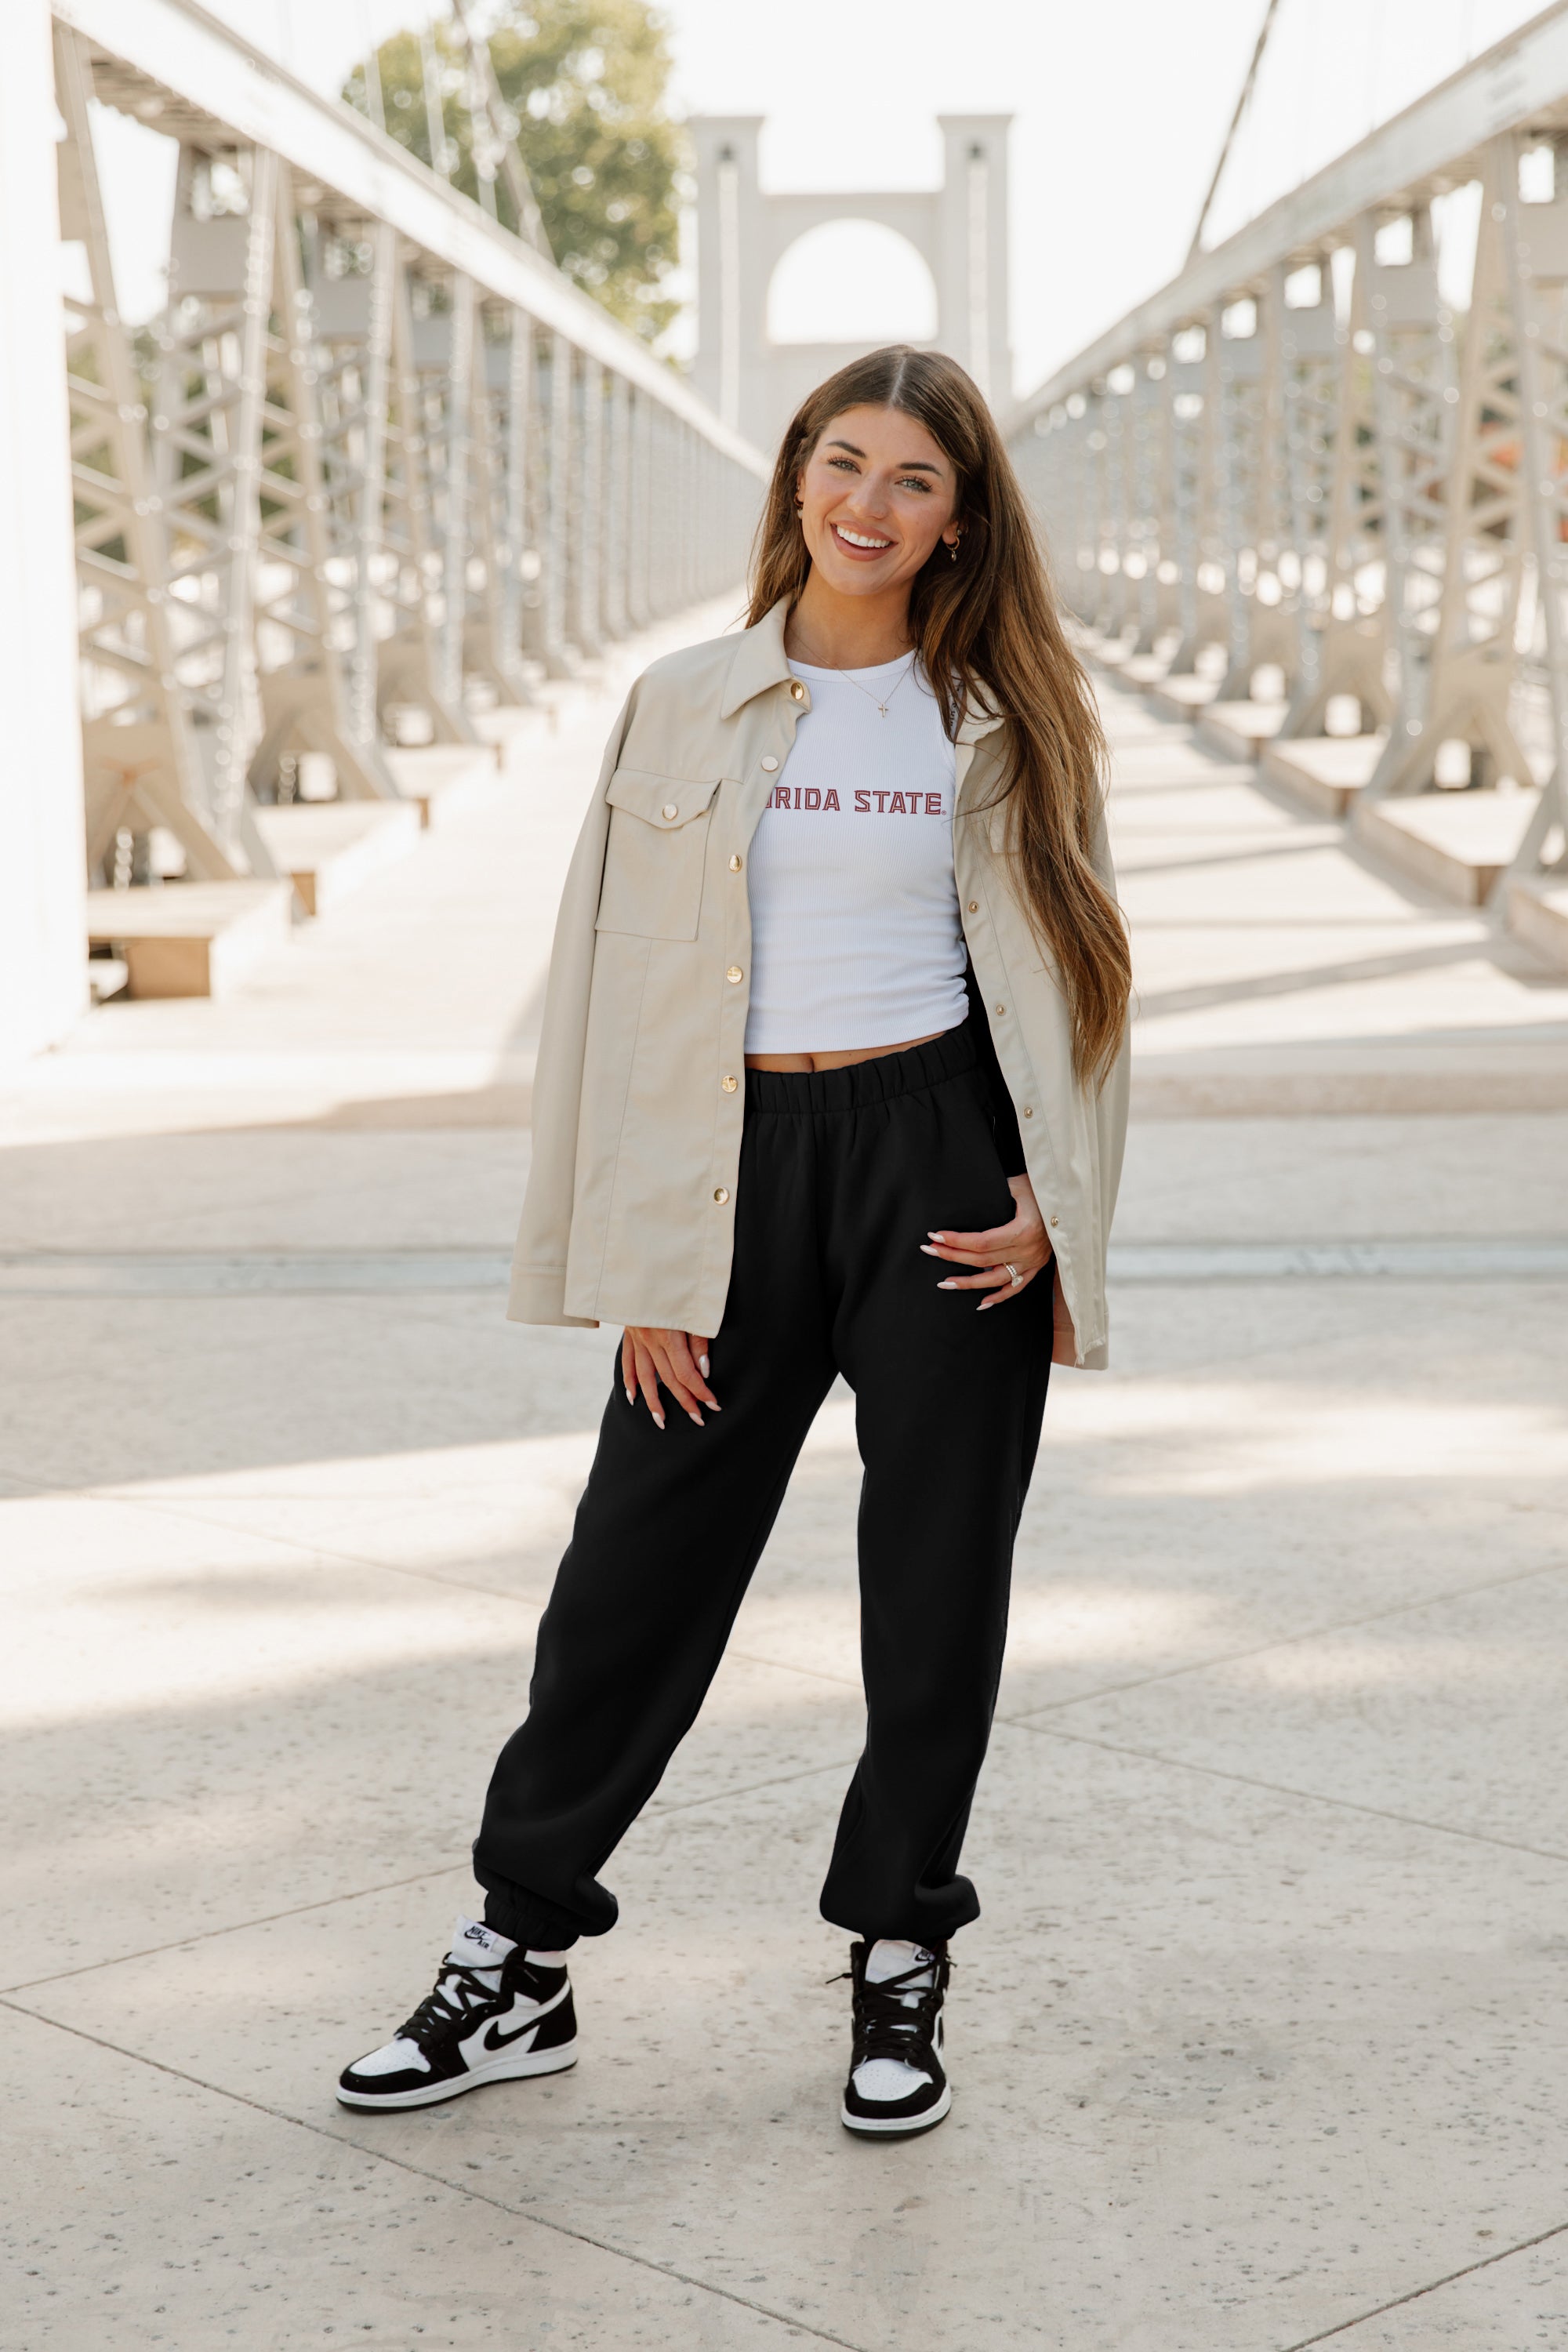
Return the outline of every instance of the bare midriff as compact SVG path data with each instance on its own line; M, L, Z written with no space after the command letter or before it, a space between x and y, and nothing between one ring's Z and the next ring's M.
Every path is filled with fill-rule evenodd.
M907 1050L928 1042L945 1033L938 1032L898 1043L861 1048L831 1049L820 1052L744 1055L744 1066L747 1069L780 1073L809 1073L838 1069Z

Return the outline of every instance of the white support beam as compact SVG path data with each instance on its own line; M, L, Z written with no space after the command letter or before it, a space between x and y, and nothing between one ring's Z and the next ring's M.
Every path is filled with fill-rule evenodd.
M1543 117L1561 126L1568 117L1568 0L1556 3L1430 91L1192 264L1058 370L1010 414L1004 429L1009 435L1146 346L1163 344L1173 333L1244 291L1264 292L1271 271L1282 258L1313 257L1327 246L1349 241L1356 218L1373 209L1417 202L1482 174L1485 146L1500 131L1535 124ZM99 0L109 14L125 0Z
M245 142L274 152L298 171L398 229L411 243L568 339L578 351L624 376L695 428L710 445L763 479L766 463L752 445L726 427L641 343L549 263L346 105L320 95L193 0L53 0L54 13L110 56Z
M57 1043L87 1003L84 832L70 467L58 264L55 98L48 0L14 0L5 16L5 70L0 77L0 542L8 558L0 568L0 709L6 714L0 763L0 1059L16 1058Z

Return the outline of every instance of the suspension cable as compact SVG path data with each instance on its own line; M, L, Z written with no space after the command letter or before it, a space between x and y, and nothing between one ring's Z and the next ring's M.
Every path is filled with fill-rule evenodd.
M471 23L464 0L451 0L453 24L467 51L470 72L496 152L496 160L510 197L517 220L517 233L551 260L553 257L537 200L521 157L516 117L505 107L487 41Z
M384 91L381 68L379 47L374 41L371 30L367 0L359 0L359 16L363 53L363 72L366 114L378 129L385 130Z
M1233 144L1251 99L1268 38L1279 5L1279 0L1267 0L1265 14L1244 82L1219 156L1200 212L1187 256L1189 266L1201 250L1203 234L1232 150Z
M443 179L449 181L451 176L445 127L444 107L439 79L439 68L431 22L426 21L420 26L419 40L424 99L431 167Z

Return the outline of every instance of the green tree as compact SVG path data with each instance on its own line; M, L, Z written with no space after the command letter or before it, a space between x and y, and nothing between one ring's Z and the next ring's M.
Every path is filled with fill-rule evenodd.
M495 79L558 266L622 322L650 341L661 334L679 307L660 292L678 249L677 181L684 158L683 131L666 109L670 63L665 24L646 0L502 0L489 12L489 48ZM417 32L403 32L384 42L377 52L386 128L412 153L431 162L423 51ZM435 28L436 75L452 183L477 199L479 192L473 151L469 64L455 26ZM503 177L494 182L499 217L508 227L517 225ZM363 109L363 78L356 71L343 96Z

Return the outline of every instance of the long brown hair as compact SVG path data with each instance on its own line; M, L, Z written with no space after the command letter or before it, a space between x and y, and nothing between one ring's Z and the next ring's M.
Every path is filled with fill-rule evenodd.
M1056 961L1072 1019L1074 1071L1081 1083L1101 1084L1122 1038L1131 991L1131 956L1121 912L1090 862L1103 803L1105 743L1085 675L1064 635L1032 518L986 403L967 373L943 354L894 345L850 362L807 396L783 437L753 552L748 625L755 625L780 599L797 600L812 566L795 506L799 474L832 418L857 405L890 406L919 421L957 472L956 518L963 527L955 561L941 541L912 584L910 630L952 739L968 706L1005 720L1005 772L998 797L1007 809L1008 842L1026 910Z

